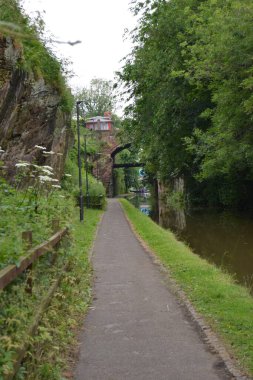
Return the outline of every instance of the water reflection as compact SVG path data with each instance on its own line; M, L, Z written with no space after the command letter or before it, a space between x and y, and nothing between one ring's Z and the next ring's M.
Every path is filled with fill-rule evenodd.
M158 224L167 229L169 228L171 229L175 229L181 231L185 229L186 227L186 220L185 211L182 209L177 210L165 208L160 205L159 210L159 215L158 220L154 219Z
M232 274L238 282L249 287L253 290L253 219L246 215L242 214L227 212L220 212L207 210L195 211L187 215L183 210L169 210L161 205L155 210L152 199L140 197L132 197L131 202L143 212L149 215L158 223L163 227L172 229L179 239L187 243L195 253L222 268Z
M198 211L186 216L186 228L182 231L177 231L177 234L180 239L188 243L193 250L202 257L233 274L238 281L244 285L252 287L253 283L253 220L246 215L224 212Z
M149 194L145 193L141 193L143 194L130 196L129 195L128 199L131 203L143 213L149 216L151 216L151 205L150 201Z

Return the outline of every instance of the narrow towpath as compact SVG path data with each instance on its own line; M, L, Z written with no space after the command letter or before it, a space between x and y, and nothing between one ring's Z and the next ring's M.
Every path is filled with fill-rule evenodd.
M110 200L96 239L93 257L95 277L94 301L85 321L81 341L80 357L75 374L75 380L163 380L167 379L176 380L206 380L229 379L219 367L218 358L209 352L186 316L175 297L170 291L164 281L165 277L153 263L130 229L122 210L117 200Z

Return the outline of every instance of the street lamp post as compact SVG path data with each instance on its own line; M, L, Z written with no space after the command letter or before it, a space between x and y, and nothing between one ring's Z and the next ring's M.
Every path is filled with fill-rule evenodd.
M79 106L82 102L83 101L78 101L76 102L77 120L77 124L78 144L78 158L79 178L79 197L80 217L80 221L82 222L84 219L84 204L83 199L82 180L82 165L80 147L80 113Z

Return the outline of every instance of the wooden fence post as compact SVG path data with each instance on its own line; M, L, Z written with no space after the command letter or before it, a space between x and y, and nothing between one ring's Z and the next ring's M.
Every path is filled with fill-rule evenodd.
M52 222L52 227L53 233L54 233L58 232L60 224L59 219L53 219Z
M52 222L52 230L54 234L57 233L60 227L60 223L59 219L53 219ZM57 251L59 247L59 243L58 242L55 246L54 252L52 256L51 264L52 264L53 266L56 261L58 252Z
M32 231L25 231L23 232L22 233L22 239L26 249L28 250L32 248ZM27 268L27 280L26 289L27 293L32 294L32 284L33 286L32 274L33 264L30 264Z
M23 232L22 233L22 238L23 242L26 246L26 249L30 249L32 246L32 231L25 231Z

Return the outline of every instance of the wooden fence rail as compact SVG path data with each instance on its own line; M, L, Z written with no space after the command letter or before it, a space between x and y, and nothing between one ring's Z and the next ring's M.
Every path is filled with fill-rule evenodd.
M52 226L54 235L48 240L39 245L34 248L30 248L32 243L32 231L27 231L22 233L23 242L29 250L25 256L20 258L19 265L10 265L0 271L0 290L3 289L14 280L22 273L26 270L28 271L27 286L28 284L27 290L30 294L32 291L32 277L30 271L32 271L33 263L42 255L47 252L51 251L54 246L56 249L62 238L69 232L67 227L59 231L59 220L52 220ZM52 298L65 272L68 270L69 262L66 262L62 268L58 278L53 281L48 293L43 297L42 301L38 307L35 317L27 331L26 336L22 345L15 353L12 361L13 367L11 371L3 377L3 380L13 380L15 377L26 355L28 349L31 343L31 339L36 333L40 322L51 301ZM53 256L53 261L57 258Z
M60 274L51 287L39 306L38 310L33 321L30 326L26 334L26 337L21 347L17 350L15 355L13 359L13 368L11 372L4 376L3 380L14 380L15 377L26 355L31 343L31 339L36 333L40 322L51 301L52 298L61 281L62 277L67 270L69 265L68 261L62 269Z
M0 271L0 290L4 289L8 285L36 261L40 256L49 251L58 244L63 237L68 233L68 229L67 227L54 234L51 238L40 245L36 246L36 247L29 250L26 256L21 257L19 260L19 265L10 265Z

